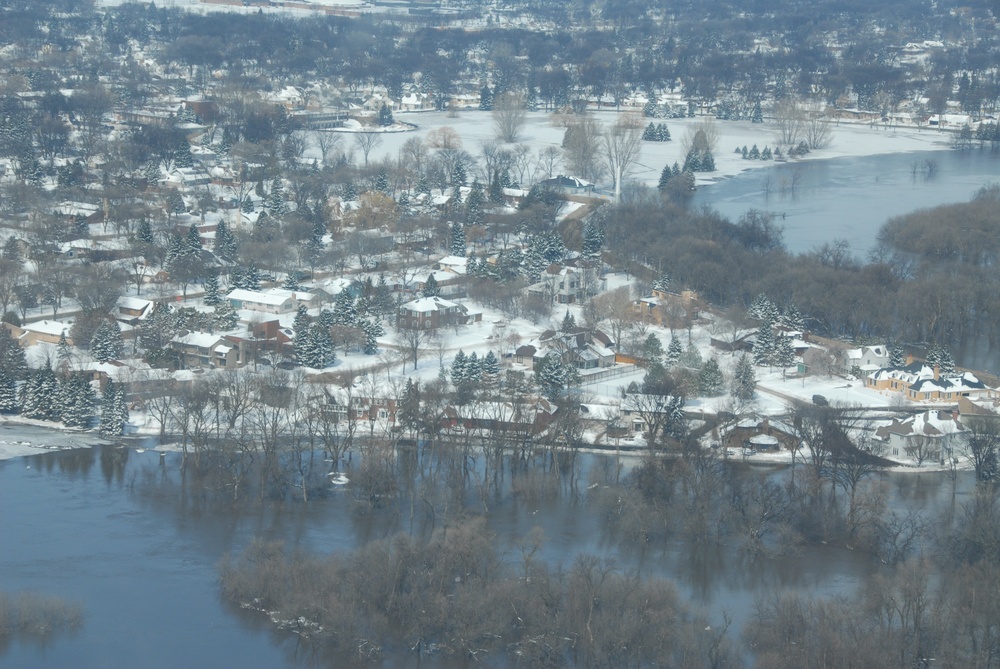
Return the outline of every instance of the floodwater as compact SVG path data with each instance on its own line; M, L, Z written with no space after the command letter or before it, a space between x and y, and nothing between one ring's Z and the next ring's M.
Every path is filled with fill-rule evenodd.
M216 565L227 552L238 551L254 538L281 539L302 549L323 552L349 550L365 541L407 530L405 517L386 521L351 513L352 498L342 494L308 503L275 503L237 512L189 492L174 455L104 446L0 461L0 591L28 590L61 596L82 605L83 627L43 641L14 641L0 647L0 665L14 667L74 667L80 669L174 668L179 666L300 667L312 662L288 635L270 632L266 622L220 600ZM672 578L683 593L717 620L723 611L732 617L734 635L744 625L757 599L789 588L822 595L852 592L874 567L870 558L836 546L812 547L798 555L748 566L732 560L724 549L671 545L656 549L624 549L608 538L599 516L583 498L556 497L533 503L506 496L490 507L489 525L501 542L512 541L540 525L545 535L543 554L550 563L568 564L581 552L614 558L619 566L647 575ZM951 481L941 474L890 475L894 502L931 513L951 499ZM586 469L601 464L602 456L581 456L584 482ZM968 493L969 476L958 481L959 501ZM766 475L783 475L779 470L763 470Z
M750 208L774 213L778 224L783 225L785 246L793 253L807 252L824 243L844 238L849 242L852 253L862 259L875 244L878 230L889 218L919 209L967 201L983 186L1000 180L1000 153L977 149L969 151L933 151L801 161L748 171L715 184L699 187L692 201L693 206L709 206L735 222Z

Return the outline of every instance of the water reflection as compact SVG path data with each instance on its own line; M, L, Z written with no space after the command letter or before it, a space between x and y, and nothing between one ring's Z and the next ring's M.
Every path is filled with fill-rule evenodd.
M42 454L0 464L0 503L17 513L0 514L0 575L3 590L31 589L69 594L85 603L87 626L75 634L38 647L17 643L0 650L5 666L164 667L218 663L227 666L331 666L331 662L287 633L274 633L267 619L219 600L216 565L224 554L239 550L258 537L321 553L344 551L401 532L424 536L442 525L488 511L488 527L503 545L513 545L539 526L545 535L540 557L553 565L569 566L579 553L611 558L623 569L674 580L682 593L717 619L727 611L737 631L751 614L756 600L789 588L822 595L851 593L876 567L871 557L843 546L807 546L790 555L755 561L742 560L735 545L710 541L623 542L601 513L593 493L618 478L618 461L612 456L577 455L575 464L565 455L501 468L484 501L476 484L460 497L420 484L430 463L413 453L402 453L398 464L404 473L399 504L379 506L352 495L351 486L331 488L329 495L304 504L297 499L257 501L234 507L227 492L189 471L181 472L178 457L106 446L69 452ZM916 508L929 516L951 505L953 484L945 474L886 474L892 508ZM972 488L971 476L963 473L955 480L959 504ZM787 468L754 468L757 477L786 477ZM116 653L110 655L100 647L113 635L124 637ZM477 477L480 472L475 461L468 476ZM355 476L358 458L345 474Z

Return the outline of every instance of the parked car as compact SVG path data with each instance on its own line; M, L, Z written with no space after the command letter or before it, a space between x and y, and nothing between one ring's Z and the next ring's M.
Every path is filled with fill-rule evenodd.
M756 450L752 448L743 448L742 451L742 455L745 457L749 456L753 456L757 454Z

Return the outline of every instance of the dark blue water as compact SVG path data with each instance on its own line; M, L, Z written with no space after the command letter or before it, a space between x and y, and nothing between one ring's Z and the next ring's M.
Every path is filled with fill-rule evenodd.
M1000 180L1000 153L974 150L965 152L933 151L776 164L768 168L751 170L716 184L700 187L692 201L694 206L708 205L735 222L749 208L773 212L785 230L784 237L787 248L796 254L841 237L849 242L853 253L862 259L875 244L878 230L888 218L919 209L969 200L981 186ZM935 161L937 168L932 174L926 170L925 161Z
M408 530L406 512L389 520L353 513L355 503L346 493L308 503L267 504L249 511L237 511L189 491L174 455L161 460L157 453L102 447L0 461L0 591L30 590L64 597L81 604L85 621L79 630L54 636L44 644L19 641L0 648L0 667L114 669L197 667L299 667L309 663L291 637L270 632L265 621L220 601L217 579L217 563L227 552L240 550L254 538L280 539L309 551L347 551L365 541ZM674 545L652 549L622 547L608 537L599 513L583 499L557 495L535 502L506 497L490 507L489 526L501 542L515 542L537 525L545 530L544 559L568 565L582 551L614 558L620 567L675 580L681 592L717 620L724 609L732 618L736 634L752 611L756 598L790 588L821 595L853 592L874 567L870 558L838 547L809 547L797 556L747 566L731 560L723 548ZM941 475L903 477L894 487L898 501L920 508L932 508L951 493ZM582 458L581 481L600 455ZM31 438L43 442L44 430Z

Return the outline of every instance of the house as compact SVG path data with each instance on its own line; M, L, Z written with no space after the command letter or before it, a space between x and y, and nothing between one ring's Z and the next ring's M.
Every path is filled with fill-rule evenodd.
M616 360L616 355L610 338L600 330L580 328L567 332L558 332L551 330L543 332L538 339L539 347L533 356L532 368L553 350L560 355L563 361L581 370L614 367Z
M120 322L135 326L151 312L154 304L152 301L135 297L123 296L118 299L116 307L115 319Z
M569 195L589 195L594 188L594 184L574 176L558 175L558 176L543 180L539 184L541 187Z
M605 280L596 276L596 270L591 267L580 268L558 264L552 264L543 271L538 282L528 287L528 294L544 298L550 302L562 304L569 304L579 302L598 293L604 288Z
M843 365L845 371L850 372L856 368L863 373L868 374L889 366L890 356L889 347L884 345L873 345L849 349L844 352Z
M220 335L203 332L191 332L183 331L168 342L169 349L177 352L183 367L188 368L210 368L235 369L243 364L242 352L238 343Z
M407 329L435 329L455 325L462 325L482 320L482 312L471 312L463 305L436 296L416 299L400 306L397 313L397 327Z
M918 402L931 401L954 402L960 397L981 397L990 395L992 391L971 372L942 374L938 365L931 366L921 362L914 362L902 367L880 369L868 375L865 381L866 387L874 390L900 393L909 400Z
M445 409L445 427L470 432L476 432L493 435L505 435L526 438L540 434L550 425L558 407L543 398L538 398L532 401L518 402L473 402L460 406L450 406Z
M648 434L655 430L660 431L671 421L673 416L682 409L684 403L683 398L664 395L658 395L642 393L627 393L621 403L621 419L627 429L636 434Z
M314 297L308 293L291 291L280 289L270 289L266 291L254 291L242 289L233 289L226 297L230 302L234 309L242 309L272 314L282 314L295 312L300 304L308 304Z
M664 327L686 327L687 323L694 321L699 315L699 297L697 292L692 290L684 290L679 293L675 293L653 287L650 295L637 300L635 304L642 316Z
M724 448L736 450L747 448L759 451L777 451L783 448L792 451L797 450L801 443L794 427L786 423L773 420L767 417L751 417L742 420L721 435L721 443Z
M4 322L3 326L9 330L12 338L25 348L41 343L58 344L61 336L65 335L68 344L72 346L73 340L70 334L73 324L52 320L42 320L23 324L19 326Z
M887 456L894 457L904 455L920 462L927 460L941 463L963 444L967 428L961 423L958 411L948 411L931 410L899 419L894 419L887 425L882 425L875 430L875 438L884 444Z

